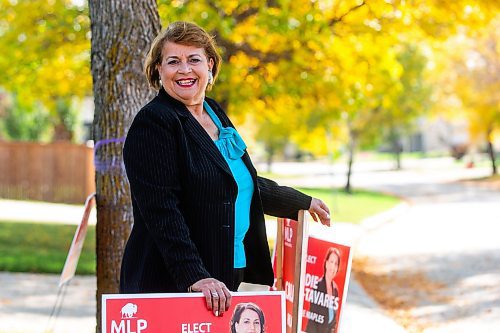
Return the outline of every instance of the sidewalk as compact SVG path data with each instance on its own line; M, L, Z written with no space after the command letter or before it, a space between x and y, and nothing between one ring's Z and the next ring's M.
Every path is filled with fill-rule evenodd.
M84 210L83 201L81 206L77 205L73 205L41 202L33 201L20 201L4 199L0 199L0 220L16 222L21 221L48 223L75 224L76 225L80 223L83 215ZM89 219L89 224L95 225L96 221L96 210L94 206L91 212Z
M13 273L0 272L0 329L0 333L41 333L45 332L52 309L56 300L58 279L58 275ZM57 321L53 327L53 333L89 333L95 331L95 317L96 305L95 296L96 282L95 277L78 276L73 279L68 287L62 308ZM377 332L392 333L405 333L406 331L391 319L366 293L351 274L346 306L344 309L341 333L361 333L371 331L375 328ZM60 223L76 224L80 221L84 207L34 202L22 202L0 199L0 220L26 221L38 221L42 223L53 221ZM335 223L327 232L342 236L344 241L354 244L363 231L363 227L345 223ZM396 211L392 213L385 213L377 218L373 218L366 225L377 225L381 221L392 218ZM239 290L265 290L263 286L243 285ZM276 231L274 222L269 222L268 227L268 235L274 235ZM318 224L311 223L311 234L318 228ZM95 211L90 217L95 222ZM324 232L326 228L322 228L319 232Z

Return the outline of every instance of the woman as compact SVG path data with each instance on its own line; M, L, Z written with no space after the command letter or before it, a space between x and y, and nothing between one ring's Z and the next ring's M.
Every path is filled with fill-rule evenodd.
M316 291L321 292L328 296L329 302L329 306L325 306L322 304L316 304L312 301L310 307L310 312L318 314L317 321L309 319L306 330L307 333L332 333L336 332L338 307L339 303L339 291L334 279L338 272L340 263L340 252L337 248L329 247L326 253L324 261L324 274L322 278L318 283Z
M210 36L201 28L192 23L176 22L159 34L153 43L145 64L145 72L150 85L159 91L157 96L138 112L128 132L123 152L125 166L130 185L134 216L134 225L123 256L120 285L121 292L128 293L197 291L204 293L208 309L218 315L229 309L231 297L229 290L236 291L242 281L253 283L272 285L273 276L264 222L264 213L276 216L296 218L299 209L308 209L316 220L320 219L323 224L330 224L328 207L322 202L290 188L279 186L273 181L257 176L243 141L218 103L205 97L205 91L213 85L219 72L221 59Z
M256 304L252 303L240 303L235 307L232 318L230 322L230 333L265 333L265 319L263 311Z

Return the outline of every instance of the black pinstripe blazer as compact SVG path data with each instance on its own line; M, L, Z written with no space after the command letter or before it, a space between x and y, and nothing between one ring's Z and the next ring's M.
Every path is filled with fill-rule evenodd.
M131 191L134 217L134 225L125 250L121 269L120 290L124 293L157 292L185 292L190 285L203 278L212 277L224 282L228 287L233 284L234 229L234 212L237 193L237 185L225 160L208 134L182 103L171 97L162 89L156 97L138 112L128 132L123 152L124 161ZM246 152L242 158L253 179L255 189L251 204L250 226L244 241L247 264L245 275L245 282L272 285L273 275L264 222L264 212L276 216L296 218L298 210L309 208L311 197L288 187L278 186L275 182L258 176L249 156ZM224 126L233 126L219 105L214 100L206 99Z

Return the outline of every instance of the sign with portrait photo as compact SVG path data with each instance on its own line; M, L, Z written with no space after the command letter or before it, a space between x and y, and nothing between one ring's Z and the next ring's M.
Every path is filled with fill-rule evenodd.
M342 310L345 303L350 274L352 257L351 248L348 246L332 242L309 236L308 245L307 262L304 283L304 296L302 322L302 331L309 333L326 332L331 333L335 333L339 332L339 326L341 319Z
M268 292L244 292L232 293L232 303L228 311L222 316L216 317L211 311L207 310L205 297L200 293L137 294L110 294L102 296L102 333L156 333L160 332L177 333L225 333L262 332L285 333L285 323L284 319L285 299L283 292L270 291Z
M309 333L337 333L340 325L342 309L346 299L351 267L352 256L351 247L338 242L339 238L332 229L328 229L322 226L314 226L307 223L307 214L299 214L299 222L288 219L278 219L278 232L273 261L275 276L275 284L272 290L284 290L286 298L286 333L304 332ZM299 225L307 229L300 232ZM310 226L314 230L308 230ZM295 298L300 300L295 302Z

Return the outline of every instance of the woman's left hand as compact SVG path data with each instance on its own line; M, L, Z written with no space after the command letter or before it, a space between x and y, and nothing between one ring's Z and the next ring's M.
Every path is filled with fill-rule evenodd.
M206 299L207 308L213 312L216 317L221 316L230 308L232 295L229 290L224 283L217 280L213 278L206 278L200 280L193 284L190 288L191 291L198 291L203 293Z
M315 198L312 198L310 206L308 210L314 221L318 222L320 221L323 225L330 226L330 212L328 207L324 202L319 199Z

